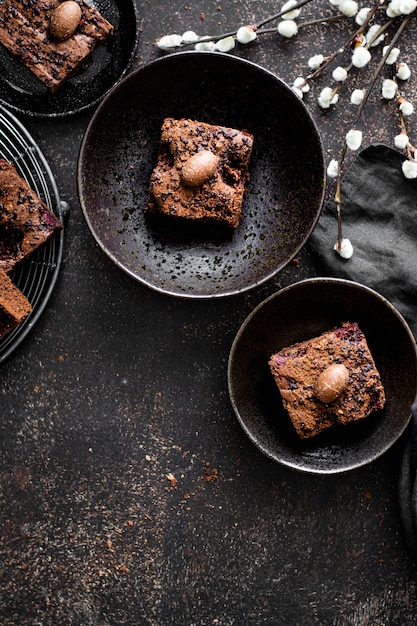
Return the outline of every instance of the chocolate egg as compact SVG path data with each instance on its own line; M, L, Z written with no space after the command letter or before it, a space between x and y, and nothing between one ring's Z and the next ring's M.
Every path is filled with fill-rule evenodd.
M50 20L49 29L52 36L59 41L64 41L73 35L81 19L81 9L78 3L73 0L66 0L57 6L52 13Z
M207 150L202 150L189 158L183 166L181 173L181 177L184 184L191 187L198 186L202 184L211 178L217 170L219 159L215 154Z
M325 403L330 403L340 396L347 386L349 378L349 370L342 364L335 363L327 367L319 376L315 388L316 395L319 400Z

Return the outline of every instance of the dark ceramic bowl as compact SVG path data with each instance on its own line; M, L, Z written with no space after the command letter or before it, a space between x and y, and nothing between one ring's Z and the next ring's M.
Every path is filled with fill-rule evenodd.
M138 41L138 18L135 3L131 0L94 0L95 6L114 27L114 34L94 50L93 54L85 61L74 76L68 79L60 89L52 93L18 60L11 55L6 49L0 46L0 102L14 111L37 117L61 117L80 112L98 103L104 96L127 72L133 60Z
M227 54L190 51L163 57L129 75L104 99L89 124L81 145L78 167L78 186L81 205L87 224L100 247L120 268L139 281L158 291L178 296L208 298L242 292L267 280L286 265L302 247L316 223L321 209L325 183L325 170L322 144L315 125L305 106L288 86L271 73L250 62ZM243 208L243 221L233 233L217 232L213 229L187 227L181 222L169 226L147 222L143 210L147 198L150 175L156 161L162 121L167 116L186 118L248 130L255 138L250 170L251 177Z
M409 422L411 406L416 398L417 384L417 351L413 335L400 313L384 298L373 290L357 283L340 279L318 278L299 282L271 296L257 307L244 322L234 341L229 358L228 379L230 398L237 417L249 438L268 457L287 466L306 472L328 474L346 471L366 464L383 454L401 435ZM345 322L357 322L365 335L385 389L386 403L384 409L359 422L335 429L305 442L298 437L282 404L280 395L268 367L268 360L272 354L289 345L312 338Z

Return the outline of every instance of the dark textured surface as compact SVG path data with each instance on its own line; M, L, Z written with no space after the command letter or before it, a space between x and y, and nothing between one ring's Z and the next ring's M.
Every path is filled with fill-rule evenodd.
M298 259L268 283L244 295L213 301L192 301L167 297L137 283L115 266L96 245L84 221L77 198L76 169L78 150L92 113L87 112L68 118L42 120L21 116L47 157L63 199L72 206L65 237L64 258L56 290L36 328L13 356L0 366L1 488L0 622L5 625L126 625L169 626L318 625L341 626L410 625L415 623L417 574L401 532L397 485L404 438L375 462L344 475L313 476L288 469L266 458L247 438L234 415L227 393L227 357L240 325L255 306L280 287L311 274L309 251L303 248ZM159 56L152 43L159 35L191 28L201 32L228 30L276 11L275 2L165 2L138 0L140 38L135 68ZM286 42L270 34L234 54L254 61L290 81L304 71L310 54L332 51L346 39L348 30L340 23L331 28L315 26ZM317 110L315 90L305 99L322 132L327 160L342 147L342 136L351 124L352 109L346 96L338 107L326 113ZM364 116L365 141L391 141L399 126L395 110L374 94ZM416 63L416 28L414 24L400 46L409 63ZM410 99L417 88L414 74L406 88ZM360 72L352 82L361 83Z

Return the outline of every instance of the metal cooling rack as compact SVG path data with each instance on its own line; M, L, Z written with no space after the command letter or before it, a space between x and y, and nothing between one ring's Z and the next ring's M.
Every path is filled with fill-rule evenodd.
M22 291L32 305L32 312L22 323L0 340L0 363L10 356L13 351L18 347L32 329L44 310L56 283L62 259L64 231L51 239L27 260L23 262L11 272L10 276L15 285ZM17 119L9 112L0 106L0 157L14 164L17 170L27 183L58 217L63 221L68 208L65 202L60 201L58 190L52 173L41 151L29 133Z

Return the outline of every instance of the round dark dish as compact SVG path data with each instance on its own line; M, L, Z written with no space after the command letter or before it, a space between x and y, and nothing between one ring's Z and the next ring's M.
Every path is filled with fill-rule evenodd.
M325 181L323 148L315 125L308 111L291 89L273 74L248 61L227 54L190 51L164 57L132 73L117 85L99 106L88 127L81 146L78 167L78 186L81 205L87 223L100 247L117 265L135 279L159 291L177 296L208 298L233 294L247 290L270 278L293 258L306 241L318 218L322 204ZM243 206L243 220L237 229L231 233L186 226L181 222L160 225L145 219L143 208L147 199L150 176L156 161L162 121L165 117L186 118L248 131L254 135L254 146L250 166L250 179Z
M228 363L228 382L231 401L238 419L249 438L268 457L287 466L306 472L328 474L349 470L366 464L383 454L403 433L410 419L410 411L417 392L417 351L413 335L400 313L381 295L361 284L341 279L317 278L299 282L273 295L258 306L248 317L241 327L233 343ZM334 429L305 441L298 437L282 404L280 395L268 367L269 357L280 349L317 336L340 325L346 321L357 322L365 335L385 388L386 402L384 409L359 422Z
M64 239L64 230L59 235L50 240L27 260L22 263L13 270L10 275L14 284L25 294L32 306L32 313L18 326L0 340L0 363L10 356L32 330L45 308L56 284L61 264ZM12 114L0 107L0 157L14 164L18 170L20 174L37 194L53 211L62 221L66 210L66 204L60 200L58 190L52 173L40 149L23 126Z
M60 117L76 113L93 106L126 74L132 62L137 46L139 32L136 6L132 0L94 0L94 5L115 28L112 36L98 47L75 75L67 80L58 91L52 93L18 60L13 57L4 47L0 45L0 61L2 69L0 77L0 102L11 110L38 117Z

